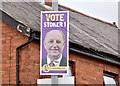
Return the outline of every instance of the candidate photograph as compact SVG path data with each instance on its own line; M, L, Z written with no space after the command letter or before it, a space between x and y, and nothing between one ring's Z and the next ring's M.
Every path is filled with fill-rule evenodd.
M63 54L63 50L65 46L65 38L64 33L60 30L51 30L47 32L44 39L43 44L45 49L47 53L48 54L44 57L42 57L42 66L46 65L46 64L50 66L67 66L67 56L66 58Z

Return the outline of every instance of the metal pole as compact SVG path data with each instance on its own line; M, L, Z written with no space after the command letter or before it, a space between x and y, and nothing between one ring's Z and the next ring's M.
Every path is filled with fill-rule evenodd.
M51 86L57 86L58 84L58 76L56 75L52 75L51 78ZM58 0L52 0L52 7L53 11L58 11Z
M120 45L120 0L118 3L118 29L119 27L118 32L118 45ZM120 46L118 46L118 52L120 55Z
M52 5L53 11L58 11L58 0L52 0Z
M118 3L118 28L120 28L120 0Z
M52 75L51 78L51 86L57 86L58 84L58 76L56 75Z

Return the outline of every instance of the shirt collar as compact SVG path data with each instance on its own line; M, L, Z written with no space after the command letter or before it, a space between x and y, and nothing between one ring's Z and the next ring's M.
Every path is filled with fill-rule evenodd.
M53 61L55 65L55 66L59 66L62 58L62 54L61 54L59 59L58 57L58 59ZM50 64L51 61L47 55L47 64Z

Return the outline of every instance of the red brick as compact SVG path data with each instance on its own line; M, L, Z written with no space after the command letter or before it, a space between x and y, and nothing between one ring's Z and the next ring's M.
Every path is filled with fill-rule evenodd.
M2 78L2 83L6 84L15 83L16 83L16 48L21 45L27 42L29 38L16 30L17 29L14 29L10 26L1 21L0 20L0 25L2 28L2 39L0 36L0 40L2 41ZM102 61L97 60L91 57L83 55L70 51L70 60L74 62L75 62L75 74L76 84L102 84L103 82L103 71L107 71L112 72L116 74L120 75L120 68L117 67L113 65L108 64ZM51 76L41 76L39 75L40 65L40 44L38 41L33 41L33 42L24 47L25 48L20 49L20 55L19 60L20 58L19 64L20 68L20 78L21 84L34 84L36 83L38 78L42 77L46 77L48 78ZM119 78L119 83L120 81L120 76Z

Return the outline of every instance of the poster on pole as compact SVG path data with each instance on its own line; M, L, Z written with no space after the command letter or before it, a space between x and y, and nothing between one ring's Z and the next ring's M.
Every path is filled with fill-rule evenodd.
M69 11L42 11L41 14L41 31L40 54L40 75L66 75L68 74L69 58Z

